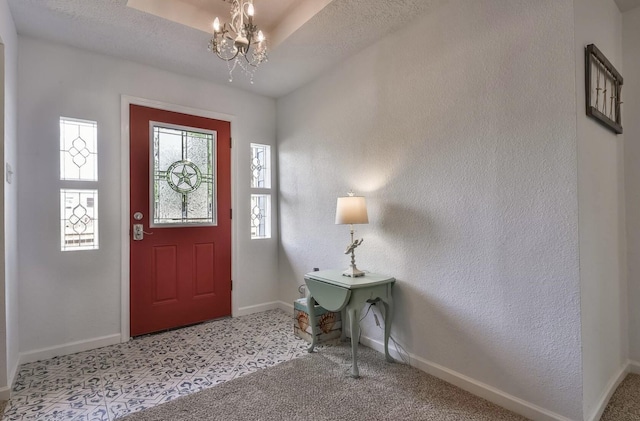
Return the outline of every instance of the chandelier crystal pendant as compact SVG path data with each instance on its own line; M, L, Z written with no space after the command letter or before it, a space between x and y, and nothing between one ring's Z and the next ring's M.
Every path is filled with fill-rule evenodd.
M252 85L255 70L262 63L268 61L266 40L263 33L253 22L254 11L253 0L225 0L231 2L231 22L222 24L217 16L213 23L213 36L209 43L208 50L227 62L229 73L229 81L233 82L233 71L239 66L245 75L249 77Z

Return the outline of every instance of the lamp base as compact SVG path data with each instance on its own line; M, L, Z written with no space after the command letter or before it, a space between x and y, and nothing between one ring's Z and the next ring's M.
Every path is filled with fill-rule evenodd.
M355 265L351 265L349 268L342 273L343 276L352 277L361 277L365 275L365 272L362 271L358 269Z

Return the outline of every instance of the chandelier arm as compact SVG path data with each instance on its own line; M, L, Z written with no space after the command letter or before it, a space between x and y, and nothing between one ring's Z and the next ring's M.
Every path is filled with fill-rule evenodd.
M215 51L216 55L221 59L225 61L230 61L235 60L239 53L239 51L240 50L236 49L236 53L230 58L226 58L222 56L221 55L219 51Z
M237 57L239 53L239 49L236 48L235 53L232 57L228 58L224 57L221 53L221 49L219 47L219 43L216 39L217 34L216 36L215 34L210 43L210 51L214 53L221 59L225 61L229 61L233 60ZM225 38L232 40L234 39L227 37ZM222 33L222 36L225 36L225 33Z
M248 65L253 66L251 67L256 67L257 69L258 65L254 64L249 60L248 55L243 55L244 58Z

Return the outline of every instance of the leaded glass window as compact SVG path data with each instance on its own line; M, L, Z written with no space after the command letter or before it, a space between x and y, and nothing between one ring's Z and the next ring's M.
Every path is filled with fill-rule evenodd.
M98 190L83 190L61 189L60 192L61 214L61 251L98 249Z
M257 144L251 143L251 188L271 188L270 156L270 145Z
M270 200L271 196L268 194L251 194L251 239L271 238L271 233Z
M151 144L152 168L152 183L151 183L153 226L216 225L216 198L215 161L216 133L211 131L164 124L152 123L152 140Z
M98 177L97 168L97 123L93 121L75 119L60 117L60 180L97 181Z

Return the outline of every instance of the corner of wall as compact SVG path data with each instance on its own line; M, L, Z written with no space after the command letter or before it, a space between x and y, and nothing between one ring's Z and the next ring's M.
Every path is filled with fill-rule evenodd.
M10 184L4 181L5 166L8 162L12 167L16 167L17 146L18 104L17 90L18 68L18 37L14 22L7 1L1 1L0 6L0 37L4 45L2 61L2 69L4 82L2 100L2 132L3 139L0 163L2 174L2 224L2 243L0 247L2 256L3 297L2 314L3 337L0 341L3 345L0 353L2 364L0 370L2 383L6 383L6 387L10 388L18 363L18 313L17 238L17 189L15 183Z

